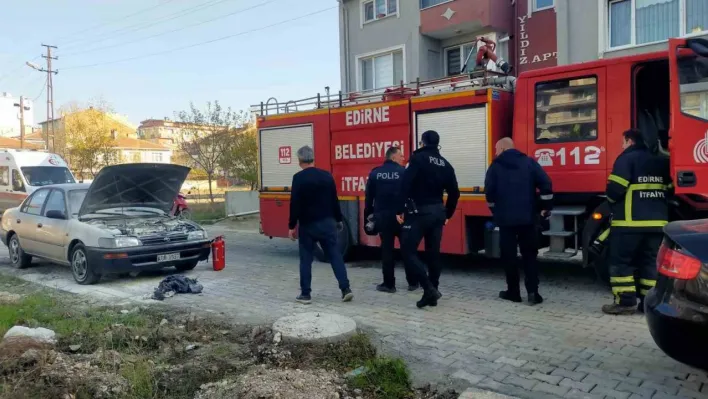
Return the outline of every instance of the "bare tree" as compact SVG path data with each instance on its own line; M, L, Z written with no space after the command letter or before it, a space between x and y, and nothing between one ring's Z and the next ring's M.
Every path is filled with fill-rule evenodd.
M222 158L220 166L231 176L237 177L245 182L249 185L251 190L257 189L258 181L258 158L257 131L254 124L250 123L236 135L231 142L231 144Z
M233 112L231 108L223 109L218 101L208 102L204 110L200 110L190 103L190 110L180 112L176 115L182 123L179 141L179 148L184 156L180 158L190 167L204 172L208 179L210 200L214 202L212 183L219 171L224 156L232 144L236 129L244 124L244 114L240 112Z

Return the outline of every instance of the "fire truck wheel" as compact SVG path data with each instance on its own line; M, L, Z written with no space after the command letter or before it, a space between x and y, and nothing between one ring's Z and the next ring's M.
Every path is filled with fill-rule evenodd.
M351 243L350 231L348 223L344 220L342 230L338 231L338 235L337 239L339 251L345 260L350 251ZM319 243L317 243L313 254L316 259L321 262L328 263L329 261L329 256L323 249Z

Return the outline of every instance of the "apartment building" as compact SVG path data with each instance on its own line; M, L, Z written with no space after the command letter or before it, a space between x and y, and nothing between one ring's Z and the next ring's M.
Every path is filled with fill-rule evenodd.
M20 104L20 98L12 96L10 93L4 92L0 94L0 137L8 137L19 136L21 131ZM24 121L26 132L31 132L34 124L34 105L31 99L23 98L24 112Z
M497 43L496 53L514 66L513 74L540 68L655 51L666 48L669 37L708 36L708 0L339 0L341 87L344 92L375 90L404 81L434 79L459 73L468 55L474 50L479 36L490 38Z

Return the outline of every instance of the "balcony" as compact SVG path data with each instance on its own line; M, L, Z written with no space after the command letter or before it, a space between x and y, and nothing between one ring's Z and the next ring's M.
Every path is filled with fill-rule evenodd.
M506 32L512 32L512 25L513 9L509 1L493 0L413 0L419 1L421 6L434 5L421 9L421 23L420 30L422 34L440 40L449 38L468 33L473 33L482 30L492 30Z

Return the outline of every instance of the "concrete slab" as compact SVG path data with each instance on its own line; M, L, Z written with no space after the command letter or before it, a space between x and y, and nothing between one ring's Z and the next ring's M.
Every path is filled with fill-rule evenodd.
M280 332L284 342L335 342L347 339L356 333L356 322L351 318L335 314L316 312L306 312L292 315L280 318L274 323L273 328L274 332Z

